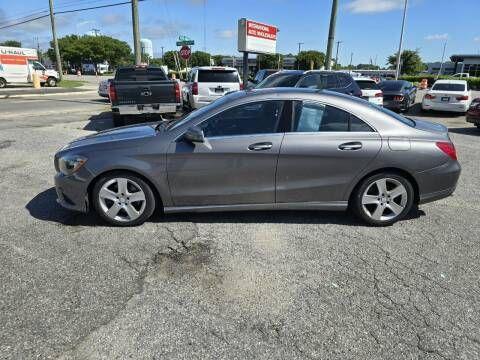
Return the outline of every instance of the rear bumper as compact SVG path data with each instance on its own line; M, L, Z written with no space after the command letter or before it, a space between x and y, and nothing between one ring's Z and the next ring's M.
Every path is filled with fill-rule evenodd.
M451 160L442 165L425 171L416 173L415 176L419 189L419 204L422 204L434 201L450 196L455 190L461 171L461 167L458 161Z
M74 176L66 176L60 173L57 173L54 178L57 197L57 202L63 207L72 210L86 213L88 210L87 182Z
M398 110L396 111L402 110L406 110L407 108L407 106L405 102L399 102L391 100L390 101L384 100L383 101L383 107L384 107L391 110Z
M152 114L156 114L175 113L177 108L181 104L173 103L167 104L152 104L116 105L112 106L112 111L120 114L121 115L131 115Z
M429 100L424 99L422 102L422 109L425 110L433 110L438 111L453 112L464 113L468 110L469 106L469 104L465 103L447 103L433 102Z

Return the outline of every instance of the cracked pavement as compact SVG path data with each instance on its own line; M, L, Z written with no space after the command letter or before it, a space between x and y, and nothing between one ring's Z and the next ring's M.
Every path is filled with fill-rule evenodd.
M134 228L108 227L93 216L68 212L56 205L53 187L53 153L66 142L109 123L97 115L103 105L93 102L83 113L48 116L48 120L30 116L0 120L0 179L2 184L0 218L0 359L247 359L480 359L480 186L480 132L464 122L463 117L431 115L428 119L446 124L456 145L463 171L454 197L422 206L411 218L386 228L365 227L348 214L327 212L251 212L157 216L142 226Z

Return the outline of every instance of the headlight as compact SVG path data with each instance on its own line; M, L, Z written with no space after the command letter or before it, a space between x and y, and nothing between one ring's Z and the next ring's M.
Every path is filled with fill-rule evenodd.
M62 157L59 160L58 164L60 172L64 174L65 175L70 175L74 173L80 169L86 162L87 158L77 155L66 155Z

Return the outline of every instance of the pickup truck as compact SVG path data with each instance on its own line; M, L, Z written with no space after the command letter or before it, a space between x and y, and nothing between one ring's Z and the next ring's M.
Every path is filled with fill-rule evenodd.
M177 81L168 79L162 67L136 66L129 67L122 67L117 69L114 78L109 85L109 95L114 122L115 126L120 126L124 124L124 115L161 114L176 113L177 106L181 105L180 90L180 86Z

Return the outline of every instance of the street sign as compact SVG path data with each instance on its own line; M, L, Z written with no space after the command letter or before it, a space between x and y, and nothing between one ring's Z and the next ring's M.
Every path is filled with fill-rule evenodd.
M179 52L182 59L187 60L190 58L191 54L191 50L188 46L184 45L180 50Z
M189 46L194 45L194 40L180 40L182 41L177 41L176 44L178 46Z
M238 51L242 52L274 54L276 53L276 47L278 28L275 26L261 23L243 18L238 21Z

